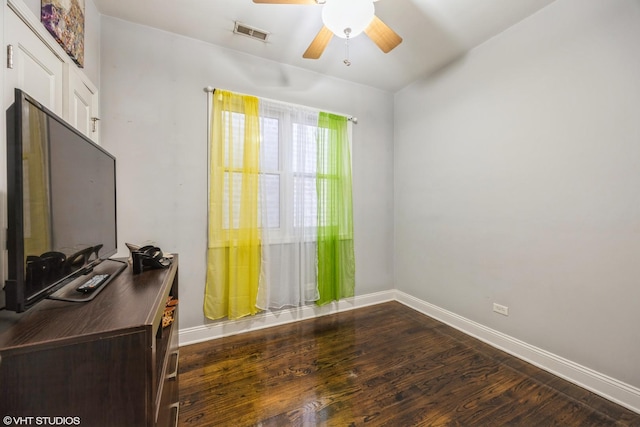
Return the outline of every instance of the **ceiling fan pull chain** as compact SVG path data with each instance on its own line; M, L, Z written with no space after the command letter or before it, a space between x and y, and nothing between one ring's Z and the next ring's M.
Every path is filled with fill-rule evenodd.
M347 27L348 28L345 28L344 32L346 36L345 45L345 57L344 61L343 61L346 66L350 66L351 64L350 60L349 59L349 37L351 32L351 28Z

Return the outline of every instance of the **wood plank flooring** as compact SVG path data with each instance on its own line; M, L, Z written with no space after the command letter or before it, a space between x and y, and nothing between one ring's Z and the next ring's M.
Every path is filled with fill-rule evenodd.
M444 425L477 426L640 426L640 415L628 410L485 344L395 301L337 314L183 347L180 354L180 426L433 426Z

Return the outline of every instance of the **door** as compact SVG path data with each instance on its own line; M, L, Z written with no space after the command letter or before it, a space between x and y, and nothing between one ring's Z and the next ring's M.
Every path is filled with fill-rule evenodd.
M7 6L4 10L4 50L7 56L3 69L3 114L14 103L14 88L20 88L58 115L62 116L63 102L63 60L50 49L13 10ZM6 242L7 217L6 212L7 203L6 173L6 131L2 125L0 137L0 210L0 242ZM7 259L6 248L1 252L0 287L4 286L6 274L6 263ZM0 295L0 307L4 306L4 295Z
M12 47L12 68L5 68L4 88L5 96L4 104L5 110L13 103L14 93L13 88L21 89L58 115L62 116L63 106L63 60L56 55L29 27L29 26L10 9L5 11L5 44Z
M65 68L66 76L65 81L68 85L65 99L68 103L64 108L67 117L64 118L74 127L97 143L99 143L98 132L98 90L89 82L84 80L82 76L76 72L73 65L66 63Z

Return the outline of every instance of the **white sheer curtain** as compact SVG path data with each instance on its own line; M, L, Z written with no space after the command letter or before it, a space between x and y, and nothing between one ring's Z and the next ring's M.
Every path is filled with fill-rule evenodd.
M299 306L319 299L316 278L316 225L317 217L316 174L318 111L262 99L260 100L261 136L260 162L261 166L260 207L262 223L262 252L261 275L256 306L262 309L277 309L288 306Z

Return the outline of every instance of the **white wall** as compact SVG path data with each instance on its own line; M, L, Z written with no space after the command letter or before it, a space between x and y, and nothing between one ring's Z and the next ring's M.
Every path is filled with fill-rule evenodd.
M357 116L360 123L354 127L353 156L354 206L354 230L356 242L356 294L361 295L391 289L393 282L392 244L393 176L393 98L392 94L249 56L187 38L103 16L102 21L101 85L102 145L117 156L119 249L124 256L126 249L124 242L140 243L153 240L165 250L180 253L180 270L181 328L200 326L207 322L202 311L205 271L206 229L206 154L207 98L203 88L210 86Z
M435 76L414 83L395 95L395 279L396 289L636 387L640 386L640 260L640 48L640 3L636 0L559 0L479 47ZM510 307L508 318L492 312L493 301Z

